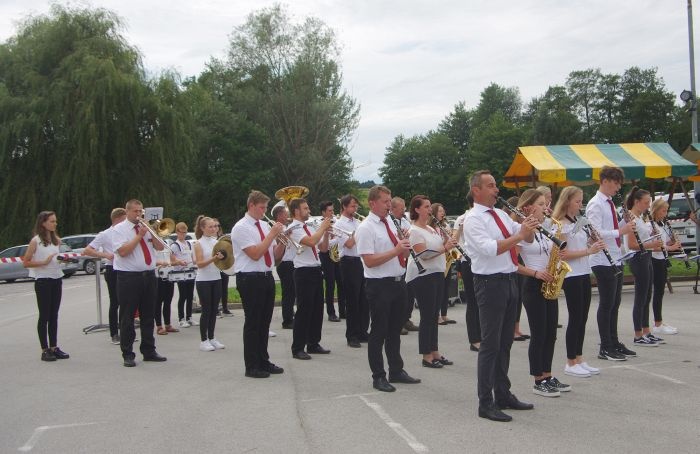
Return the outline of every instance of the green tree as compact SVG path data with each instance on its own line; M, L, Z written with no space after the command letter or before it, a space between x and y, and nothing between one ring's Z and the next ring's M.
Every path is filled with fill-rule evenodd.
M625 71L620 81L620 87L621 99L619 107L620 113L620 142L644 142L667 141L671 138L670 125L674 108L674 95L666 90L663 79L658 76L656 67L643 70L637 67L632 67Z
M516 148L524 143L524 131L522 127L514 124L499 112L491 116L488 122L475 129L472 135L468 163L468 173L482 169L489 169L500 186L504 176L514 157Z
M172 198L173 160L187 160L191 146L187 132L188 117L181 104L178 80L175 75L166 73L153 80L146 79L138 51L127 44L121 33L120 19L112 13L101 9L74 9L53 5L48 15L31 17L22 23L17 34L0 46L0 163L3 175L0 185L0 208L7 220L0 230L0 240L4 242L26 241L33 220L39 210L57 210L63 234L97 229L107 224L109 211L132 197L141 198L145 204L171 206Z
M579 143L581 135L581 125L575 113L574 103L567 93L566 88L562 86L551 86L543 96L532 100L529 105L525 116L529 121L530 126L528 143L535 145L547 145Z
M567 78L566 85L568 94L572 101L576 113L584 125L584 135L582 138L585 143L593 141L594 133L594 122L593 117L594 103L597 95L596 90L601 78L601 73L599 69L587 69L582 71L572 71Z

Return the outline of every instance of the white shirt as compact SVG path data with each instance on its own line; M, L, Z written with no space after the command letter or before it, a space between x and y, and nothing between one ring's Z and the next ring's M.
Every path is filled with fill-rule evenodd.
M467 210L455 220L454 226L455 230L459 230L460 227L462 227L462 230L457 240L461 248L466 252L466 241L465 230L463 226L465 220L470 210ZM462 255L460 258L460 262L463 262L467 260L466 256Z
M420 263L426 271L419 275L417 266L412 256L408 257L406 276L406 282L409 282L418 277L434 273L444 273L446 268L446 258L444 254L439 254L431 258L427 258L418 257ZM443 245L443 240L440 234L429 226L425 229L414 224L410 229L410 234L409 239L412 247L418 244L425 244L427 249L438 251L442 249Z
M615 229L613 221L613 215L608 201L610 198L599 191L594 195L586 206L586 216L595 229L597 230L604 242L613 260L616 261L621 257L621 249L617 244L616 239L620 237L619 230ZM588 257L591 266L611 266L604 253L601 251Z
M660 240L662 240L665 247L668 247L668 242L670 241L670 237L666 227L657 223L656 226L657 231L661 234ZM657 252L652 252L652 258L661 260L665 259L662 251Z
M343 215L333 224L338 228L351 233L356 231L361 222L354 217L350 218ZM345 243L350 239L346 237L341 237L336 239L336 240L339 245L340 256L359 257L357 250L357 243L351 248L346 248Z
M304 247L302 254L295 254L293 260L294 264L294 268L311 267L321 266L319 254L318 246L315 246L316 255L314 255L314 250L310 247L302 244L301 239L305 237L313 235L317 230L311 226L307 226L302 222L295 219L288 228L293 229L289 236ZM309 234L305 231L304 226L311 233Z
M60 279L64 274L57 259L59 252L59 246L51 243L44 245L37 234L33 239L36 243L36 249L31 261L44 261L52 254L56 254L47 265L36 267L28 268L29 276L36 279L43 278L47 278Z
M636 231L638 235L640 240L643 242L651 237L652 232L650 223L644 222L641 217L636 217L634 221L636 227ZM629 236L625 234L625 244L628 250L633 251L629 246ZM647 243L643 243L642 246L646 247ZM634 233L631 234L634 235Z
M220 271L213 262L206 266L198 268L195 280L197 282L221 280L221 275ZM213 249L218 240L214 237L203 236L197 241L202 251L202 257L205 259L212 257Z
M150 232L147 232L143 238L150 254L151 259L150 264L146 264L144 254L141 245L137 243L131 253L124 258L115 252L113 264L114 269L118 271L129 271L134 272L155 270L156 264L156 252L152 244L152 238ZM113 232L112 237L113 241L114 251L118 251L122 246L138 235L134 227L139 225L133 223L127 219L113 227Z
M232 228L231 236L234 254L234 273L243 272L266 272L271 271L274 265L273 244L271 243L268 251L272 262L270 266L266 266L264 253L257 261L252 260L244 251L246 248L260 244L262 241L255 219L247 213ZM269 236L270 228L266 221L259 223L265 237Z
M294 257L297 255L297 251L295 247L291 244L288 244L285 249L285 251L282 257L281 261L293 261Z
M385 252L395 247L388 233L384 222L374 213L370 212L363 222L359 225L355 233L358 254L361 256L365 254L376 254ZM366 265L363 258L364 272L364 277L369 278L401 277L406 271L401 265L397 256L393 257L381 265L371 268ZM388 215L386 219L389 228L398 241L399 238L397 234L396 227Z
M170 249L174 255L177 260L186 262L186 266L179 266L175 267L176 270L180 270L186 268L192 268L194 261L193 246L191 242L187 240L182 241L176 240L170 245Z
M535 232L535 239L530 243L522 241L517 244L520 248L520 255L525 266L530 269L537 271L545 271L547 267L552 249L553 245L551 240L538 232Z
M465 217L463 233L465 240L466 252L472 261L471 267L474 274L480 274L511 273L516 271L517 267L512 261L510 252L507 250L497 256L497 241L505 238L494 218L489 212L490 208L476 203ZM500 209L493 208L494 212L498 215L511 237L518 233L521 225L514 221Z
M114 226L112 226L107 229L100 232L96 236L89 245L89 246L98 251L114 254L115 252L113 241ZM113 261L105 259L106 265L111 266L113 265Z
M567 250L576 251L584 250L588 248L588 237L586 233L582 228L573 235L572 232L575 224L567 223L563 225L563 231L567 244ZM586 255L581 257L566 260L567 264L571 267L572 271L566 274L566 278L584 275L588 275L591 273L591 269L589 261L589 256Z

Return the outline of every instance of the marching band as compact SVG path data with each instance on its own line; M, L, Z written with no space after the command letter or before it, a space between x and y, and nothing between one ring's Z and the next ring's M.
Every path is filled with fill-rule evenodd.
M311 222L306 187L286 187L274 194L280 201L267 216L270 198L257 190L249 194L246 213L227 235L222 235L218 220L201 215L195 222L196 241L186 240L187 224L165 219L150 225L142 219L143 203L134 199L111 213L112 226L99 234L84 253L108 261L105 274L110 300L109 313L110 341L121 346L124 367L134 367L135 315L139 320L143 361L167 361L156 351L154 331L162 335L180 331L170 323L170 304L176 282L178 289L178 320L180 329L200 324L201 351L215 351L225 347L214 335L219 303L229 284L222 284L222 270L235 276L245 316L243 332L245 376L263 379L285 371L270 361L267 345L275 298L274 266L282 287L282 328L292 330L291 356L302 361L331 351L321 345L324 305L330 321L346 320L346 345L359 350L365 341L374 389L392 393L396 385L421 383L406 372L401 351L401 333L408 327L415 300L420 312L418 351L423 367L438 369L454 364L439 351L438 326L454 322L446 317L448 273L454 265L462 276L467 306L466 324L470 350L478 353L477 374L478 416L495 421L511 421L504 409L529 410L535 406L519 400L510 390L509 366L512 341L527 339L518 331L519 305L525 306L531 334L528 356L534 395L554 398L573 388L554 377L553 365L558 319L558 298L563 290L568 312L565 375L582 379L601 372L583 359L584 336L591 300L591 273L596 277L599 299L597 316L600 345L598 359L621 362L638 355L623 344L617 328L622 285L622 259L628 262L635 279L633 346L656 347L678 330L663 323L662 305L670 255L683 252L666 219L668 204L662 200L652 202L650 193L635 186L624 201L622 220L613 201L625 178L622 169L604 166L599 172L600 186L583 211L583 190L573 186L564 188L553 206L550 188L529 189L508 202L500 198L497 183L489 171L478 171L470 177L469 207L450 228L443 206L420 194L411 199L406 220L406 203L384 186L373 186L368 193L369 215L359 215L360 200L351 193L340 198L340 213L336 219L331 201L320 204L322 220ZM55 213L42 211L23 262L33 273L39 310L39 337L44 361L69 358L56 344L61 288ZM199 323L191 319L194 288L202 309ZM162 238L175 231L178 238L168 245ZM338 287L339 317L333 304L336 283ZM650 324L650 305L653 309L654 323ZM228 311L225 295L223 310Z

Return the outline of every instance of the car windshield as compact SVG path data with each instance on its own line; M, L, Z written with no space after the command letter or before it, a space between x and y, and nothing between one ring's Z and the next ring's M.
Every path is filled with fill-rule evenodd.
M678 198L674 198L671 202L668 213L667 217L671 220L683 219L687 219L690 213L690 209L687 200L682 195ZM694 202L692 199L691 202L694 206ZM679 196L677 193L676 196Z

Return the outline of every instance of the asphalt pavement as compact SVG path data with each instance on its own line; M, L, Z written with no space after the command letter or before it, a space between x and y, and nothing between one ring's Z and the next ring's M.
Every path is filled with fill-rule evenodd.
M83 328L97 322L94 276L77 275L65 281L59 320L59 344L72 358L52 363L41 362L36 330L37 311L32 281L0 284L0 343L5 365L0 372L2 387L0 452L67 453L250 453L550 453L622 453L655 452L694 453L700 450L700 370L699 345L700 299L688 284L674 283L675 294L666 296L664 310L666 321L680 330L661 347L637 349L639 357L618 364L597 360L596 292L590 312L584 353L590 364L603 369L599 376L576 378L564 376L566 311L564 299L560 298L560 328L555 355L554 375L574 388L557 399L532 395L527 358L527 342L515 342L511 354L512 391L522 400L536 404L533 411L509 412L515 419L509 423L495 423L477 417L476 378L476 353L468 351L463 304L450 308L448 315L459 324L439 327L440 351L456 364L439 369L421 368L416 332L402 337L402 353L408 373L423 380L419 385L398 385L396 393L380 393L373 390L365 343L360 350L345 346L345 323L324 322L322 345L332 350L330 355L314 355L311 361L293 360L290 350L292 330L282 330L280 309L276 307L271 326L278 336L270 339L270 358L286 372L263 380L244 377L242 342L243 313L217 320L216 337L227 346L224 351L200 352L197 326L156 338L158 353L169 357L166 363L144 363L137 353L137 368L123 368L119 347L110 344L107 332L83 334ZM625 288L620 314L620 330L627 345L632 348L632 288ZM107 318L106 291L104 287L104 323ZM522 331L529 332L524 310ZM417 309L412 320L419 322ZM175 316L177 295L172 305Z

